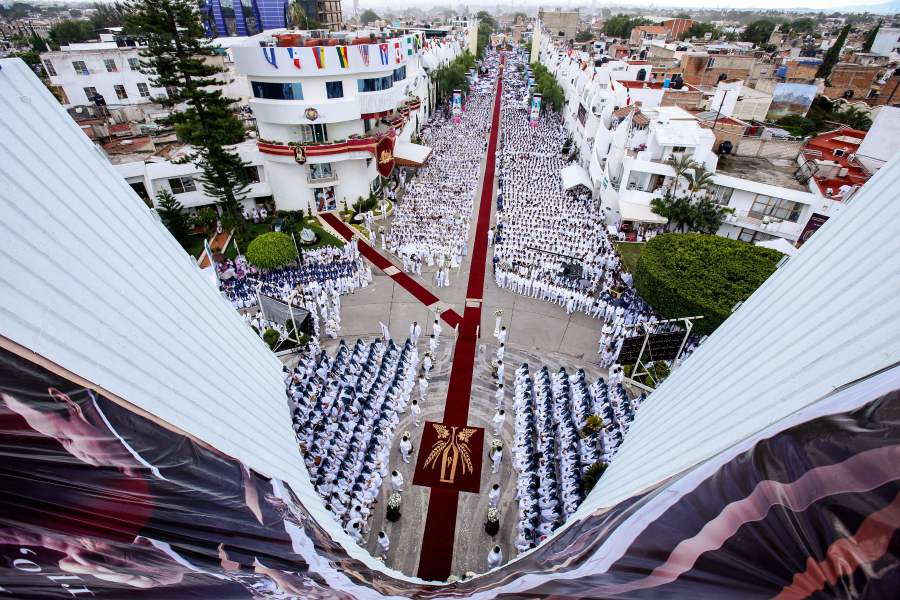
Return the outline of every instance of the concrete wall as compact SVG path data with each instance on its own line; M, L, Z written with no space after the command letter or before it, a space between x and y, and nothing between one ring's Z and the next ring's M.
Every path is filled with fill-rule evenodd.
M776 159L787 159L792 160L796 159L802 148L802 141L796 140L764 140L760 138L750 137L746 137L741 139L739 144L735 153L739 156L743 156Z

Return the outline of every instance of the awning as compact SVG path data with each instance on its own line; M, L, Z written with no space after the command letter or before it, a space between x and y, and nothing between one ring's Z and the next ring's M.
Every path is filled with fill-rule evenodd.
M562 178L564 189L569 190L581 184L589 190L593 189L592 181L589 174L584 168L577 164L573 164L561 169L560 174Z
M396 142L394 150L394 156L396 164L407 166L420 166L430 157L432 150L430 147L409 142Z
M773 249L786 255L792 256L798 252L798 249L785 238L778 237L771 240L755 242L756 247L757 246Z
M668 222L668 219L653 212L650 206L643 204L626 201L619 199L619 211L623 221L664 224Z

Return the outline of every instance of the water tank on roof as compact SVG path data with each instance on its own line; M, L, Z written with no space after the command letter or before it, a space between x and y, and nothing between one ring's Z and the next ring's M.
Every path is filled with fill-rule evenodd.
M782 65L776 69L776 77L779 78L785 78L787 73L787 67L786 65Z
M733 148L732 142L728 140L723 140L720 144L717 152L721 155L726 155L730 154Z

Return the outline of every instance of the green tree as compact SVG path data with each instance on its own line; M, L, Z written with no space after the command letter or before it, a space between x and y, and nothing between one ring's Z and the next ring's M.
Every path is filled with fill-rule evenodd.
M578 31L575 37L575 41L581 43L587 42L593 39L594 37L593 33L588 30L582 30Z
M142 36L148 45L142 52L141 70L149 75L153 86L168 90L163 104L173 109L166 122L173 125L179 138L192 145L195 150L183 160L195 162L203 171L201 179L206 193L218 199L230 215L241 223L239 202L245 195L248 185L244 176L246 165L233 150L225 147L243 141L245 134L242 124L231 108L233 101L223 96L219 86L224 69L204 59L216 55L216 49L209 43L194 3L190 0L132 0L127 3L126 25L130 33Z
M710 23L704 22L695 22L685 33L682 39L693 38L702 38L708 33L712 33L712 39L718 39L720 33L716 27Z
M374 10L370 9L367 9L361 13L360 18L360 23L365 24L371 23L380 20L380 18Z
M647 25L652 22L642 17L631 18L623 14L619 14L605 21L603 32L606 34L613 37L625 38L629 37L633 28L639 26Z
M246 254L247 261L258 267L270 269L286 265L297 259L297 251L291 236L280 232L269 232L256 237L247 247Z
M774 250L718 236L693 233L661 234L645 244L633 274L636 288L641 297L667 319L702 314L705 318L695 322L695 332L699 335L711 334L731 313L732 307L738 302L746 300L773 272L783 255Z
M876 25L867 33L862 49L863 52L870 52L876 38L878 32L882 25L883 21L880 18Z
M821 63L815 77L825 78L826 80L830 77L833 67L839 61L843 47L851 27L848 23L842 29L835 42L826 53Z
M50 39L58 45L67 45L71 43L82 42L94 39L96 37L94 27L90 21L80 20L63 20L52 26L49 32Z
M749 24L741 34L741 40L754 43L758 46L762 46L766 43L773 32L776 26L774 22L767 19L761 19Z
M788 32L799 34L811 34L815 32L816 28L816 22L810 18L800 18L788 23L782 24L782 30Z
M190 230L190 226L188 217L182 205L175 197L172 193L167 190L160 190L156 195L155 203L157 212L160 216L163 223L175 239L182 243L187 237Z
M286 14L288 24L292 27L304 30L322 29L321 23L309 17L306 12L302 4L296 0L293 0L288 6Z
M92 5L93 13L90 18L95 29L103 29L111 27L120 27L124 25L125 9L121 2L94 2Z
M482 10L477 13L476 17L480 22L480 24L486 24L490 26L491 30L495 29L497 25L496 21L492 15L486 11Z

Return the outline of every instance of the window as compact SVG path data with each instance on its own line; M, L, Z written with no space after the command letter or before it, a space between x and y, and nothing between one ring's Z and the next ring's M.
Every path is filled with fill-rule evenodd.
M51 61L49 60L43 60L43 64L48 75L49 76L57 76L57 73Z
M391 88L393 84L393 76L386 76L386 77L362 79L357 80L358 86L358 91L362 93L368 92L385 90Z
M324 143L327 139L327 126L323 123L318 124L308 125L300 125L297 130L297 134L300 142L308 143L313 142Z
M751 229L741 228L738 235L738 240L749 243L753 243L759 241L766 241L774 239L776 236L756 231Z
M344 96L343 89L343 83L340 81L333 81L331 82L326 82L326 88L327 98L332 99L337 98L341 98Z
M170 178L168 181L170 188L173 194L179 194L196 191L196 186L192 176L184 176L182 177Z
M246 183L259 183L260 179L258 167L254 165L244 167L244 179Z
M72 64L76 74L85 75L89 75L89 70L88 70L84 61L73 61Z
M121 100L127 99L128 97L125 87L122 85L116 84L118 85L114 85L114 90L118 99Z
M674 153L682 153L686 151L688 149L684 146L673 146L672 151Z
M303 100L303 95L301 83L279 83L251 81L251 86L254 97L266 99L285 100Z
M107 72L116 72L118 71L116 63L113 59L104 59L104 65Z
M364 133L368 133L371 129L372 127L372 123L371 119L367 119L369 118L363 120L364 128Z
M97 91L95 87L85 87L84 90L86 97L89 102L93 102L95 97L97 95Z
M393 71L393 82L398 82L406 79L406 66L401 66L403 67L398 68Z
M137 88L141 97L145 98L150 97L150 93L149 89L148 84L144 83L138 83Z
M734 190L735 189L719 185L713 185L711 189L711 197L715 203L724 206L728 206Z
M139 71L140 69L140 62L138 58L134 57L129 57L128 60L129 68L132 70Z
M845 155L845 150L841 149L834 149L833 151L833 155L837 157L841 157Z
M768 216L774 218L794 222L798 221L803 205L789 200L779 199L761 195L757 195L748 214L752 218L761 219Z
M333 171L330 163L322 163L318 164L309 164L310 175L310 179L313 180L327 179L333 177Z

